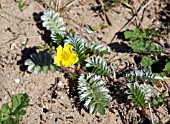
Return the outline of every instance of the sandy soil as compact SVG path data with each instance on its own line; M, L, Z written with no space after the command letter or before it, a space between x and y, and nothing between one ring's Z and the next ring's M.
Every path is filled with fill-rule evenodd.
M125 95L118 98L114 97L112 101L112 107L107 109L106 115L102 116L98 113L94 115L90 114L83 109L79 110L75 102L76 96L69 95L69 83L65 78L62 73L58 72L54 73L50 73L47 75L42 74L36 75L27 72L23 65L24 60L26 60L30 54L35 52L33 48L36 45L40 45L44 44L44 40L40 34L45 32L40 25L41 23L39 18L42 13L47 7L41 0L27 0L22 12L18 8L16 0L1 0L0 2L2 9L0 9L0 31L1 29L0 37L0 85L0 106L6 102L10 102L11 96L18 93L25 92L29 94L31 100L30 105L27 109L27 113L21 120L21 124L131 124L138 124L140 120L140 114L134 109L130 109L129 105L126 102ZM101 12L97 7L98 5L95 0L76 0L69 6L63 9L61 9L69 0L61 0L60 8L59 11L67 25L68 30L73 29L77 31L79 35L85 38L90 42L94 42L86 31L86 26L89 25L97 28L93 35L97 43L102 43L109 46L112 50L112 54L108 58L114 57L116 59L127 54L122 61L118 62L123 64L127 61L133 62L134 58L129 54L126 53L131 50L127 42L121 40L116 37L114 37L133 15L131 10L121 4L111 8L108 12L112 26L108 26L107 28L102 30L99 25L103 23L107 24ZM144 9L143 13L139 14L139 19L133 20L135 21L128 25L121 31L128 29L132 29L139 25L143 28L164 28L167 23L167 16L161 15L161 11L165 10L168 5L169 7L168 0L155 0ZM163 105L154 116L155 120L161 119L162 123L168 122L170 117L166 109ZM136 10L140 7L144 0L130 0L131 4L133 4ZM54 87L56 77L62 77L62 85L55 89ZM116 94L120 95L123 91L123 89L119 91L112 91L113 96ZM16 79L20 79L20 83L16 83ZM168 36L166 36L166 41L168 44ZM26 46L24 46L24 42L28 42ZM46 4L50 2L46 0Z

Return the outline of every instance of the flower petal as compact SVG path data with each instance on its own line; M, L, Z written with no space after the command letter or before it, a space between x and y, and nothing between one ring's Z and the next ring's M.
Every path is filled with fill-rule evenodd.
M73 46L71 45L65 45L63 50L67 52L73 53L72 52Z
M60 60L58 56L57 57L57 53L54 57L54 60L57 66L63 66L60 64Z
M72 52L73 46L71 45L66 45L65 44L64 49L60 44L57 49L57 53L54 57L54 60L58 67L59 66L71 66L78 62L78 55L76 53Z

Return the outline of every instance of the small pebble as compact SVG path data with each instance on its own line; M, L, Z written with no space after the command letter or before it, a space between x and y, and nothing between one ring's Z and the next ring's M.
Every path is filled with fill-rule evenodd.
M18 77L16 80L15 78L15 83L20 83L20 79Z
M12 45L11 43L11 48L12 50L16 49L17 46L14 42Z
M27 40L25 40L21 42L23 43L21 44L25 45L27 42Z
M58 85L61 89L63 87L63 83L60 81L59 81Z
M12 91L12 95L16 94L14 93L16 92Z
M10 47L13 51L14 50L19 49L19 47L16 43L12 43Z
M60 96L60 99L63 100L66 98L64 96Z

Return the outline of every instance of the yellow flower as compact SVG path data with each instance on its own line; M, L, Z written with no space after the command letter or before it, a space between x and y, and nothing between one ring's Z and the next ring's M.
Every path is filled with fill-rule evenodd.
M78 62L78 55L72 51L73 47L72 45L64 45L64 49L60 44L57 49L57 52L55 56L54 55L54 60L58 67L59 66L71 66Z

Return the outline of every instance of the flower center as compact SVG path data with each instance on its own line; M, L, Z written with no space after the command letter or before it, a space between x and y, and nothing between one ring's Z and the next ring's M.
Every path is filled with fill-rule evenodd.
M69 53L68 53L64 51L61 53L61 59L66 60L66 61L69 60Z

